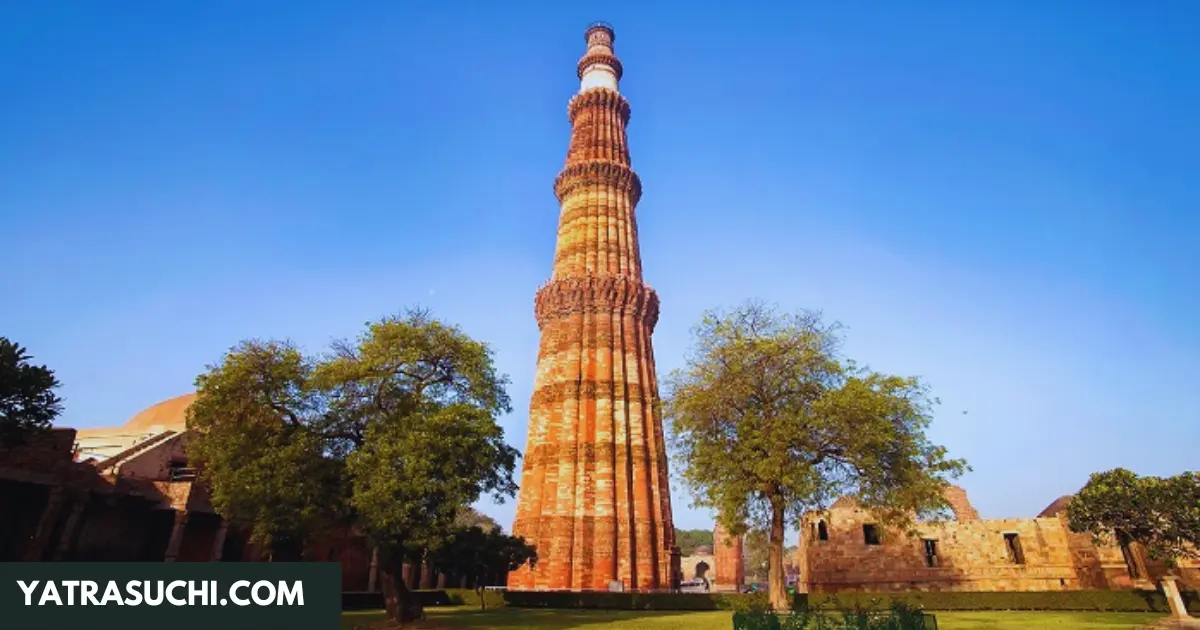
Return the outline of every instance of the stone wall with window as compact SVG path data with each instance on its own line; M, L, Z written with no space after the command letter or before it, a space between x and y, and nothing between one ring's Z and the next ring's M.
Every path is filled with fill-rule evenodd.
M828 511L805 515L797 561L801 568L801 588L810 592L870 592L936 590L975 591L1027 591L1072 590L1081 588L1067 531L1061 519L1055 517L1023 519L980 519L960 488L953 488L948 496L956 514L955 520L919 525L920 535L914 537L882 527L870 513L848 499L839 500Z
M1067 536L1081 586L1085 589L1156 589L1159 578L1169 573L1178 576L1180 587L1189 590L1200 590L1200 559L1178 558L1175 567L1169 567L1166 563L1152 559L1144 547L1136 542L1123 548L1111 542L1097 545L1090 534L1069 532ZM1040 513L1038 517L1057 517L1063 520L1065 526L1066 506L1070 498L1069 494L1056 500Z

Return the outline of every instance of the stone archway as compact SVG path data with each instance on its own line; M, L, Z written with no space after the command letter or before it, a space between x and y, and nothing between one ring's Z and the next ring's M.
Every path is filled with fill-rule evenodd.
M695 574L694 579L702 583L706 591L711 588L711 582L707 575L711 568L707 562L701 560L695 567Z

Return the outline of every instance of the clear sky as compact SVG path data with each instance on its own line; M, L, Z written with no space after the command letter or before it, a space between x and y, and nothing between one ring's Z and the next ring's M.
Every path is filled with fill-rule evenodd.
M565 115L589 21L613 22L633 115L629 130L635 166L646 186L638 214L646 279L662 296L662 315L654 340L661 373L679 365L701 311L758 297L790 309L817 308L848 326L848 353L877 369L925 377L942 400L931 435L975 468L961 481L985 518L1029 516L1085 483L1088 473L1120 466L1160 476L1196 468L1200 425L1200 207L1200 4L1192 2L796 2L737 9L731 3L319 2L292 0L184 2L0 2L0 329L59 372L67 405L61 424L80 427L116 425L154 402L190 391L195 375L241 338L290 337L315 352L333 338L355 335L365 322L419 303L493 345L518 410L502 420L511 442L523 450L537 339L531 299L550 272L558 208L550 186L565 157L569 128ZM700 528L712 523L675 485L676 525ZM483 509L510 525L513 502Z

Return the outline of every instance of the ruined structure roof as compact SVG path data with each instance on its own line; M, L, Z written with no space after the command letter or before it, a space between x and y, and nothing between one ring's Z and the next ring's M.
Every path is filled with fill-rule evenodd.
M954 485L950 485L945 488L943 495L949 504L956 521L976 521L980 520L980 515L970 502L966 492L962 487Z
M830 505L830 508L844 508L851 509L860 507L860 505L856 498L850 495L842 495Z
M141 411L119 427L104 427L78 430L78 437L84 438L102 435L117 434L137 434L170 431L180 432L186 429L186 410L196 398L196 393L189 393L160 402Z
M975 521L980 520L980 515L970 502L965 491L961 486L949 485L944 489L944 496L949 504L955 520L960 521ZM861 503L852 495L841 495L829 506L829 510L838 509L863 509Z
M196 393L189 393L160 402L142 411L129 420L123 427L130 429L146 429L157 426L162 426L167 429L176 430L183 430L186 426L186 412L196 397Z
M1068 504L1072 497L1072 495L1064 495L1055 500L1040 513L1038 514L1038 518L1045 518L1057 516L1064 512Z

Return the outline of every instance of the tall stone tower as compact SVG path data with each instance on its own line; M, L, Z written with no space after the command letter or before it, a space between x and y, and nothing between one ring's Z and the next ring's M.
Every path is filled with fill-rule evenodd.
M577 68L582 85L567 107L572 132L565 165L553 185L561 207L552 277L535 295L535 313L541 336L521 486L513 532L538 547L537 567L525 567L509 575L509 588L516 590L606 590L616 580L627 590L670 589L678 573L679 553L675 546L666 455L651 338L659 313L658 296L643 282L635 215L642 185L631 167L626 132L631 107L617 89L623 66L613 53L614 30L606 24L593 24L586 32L587 49Z
M714 542L715 580L718 590L727 591L736 591L740 589L744 582L745 575L743 545L743 537L730 535L718 522L714 529Z

